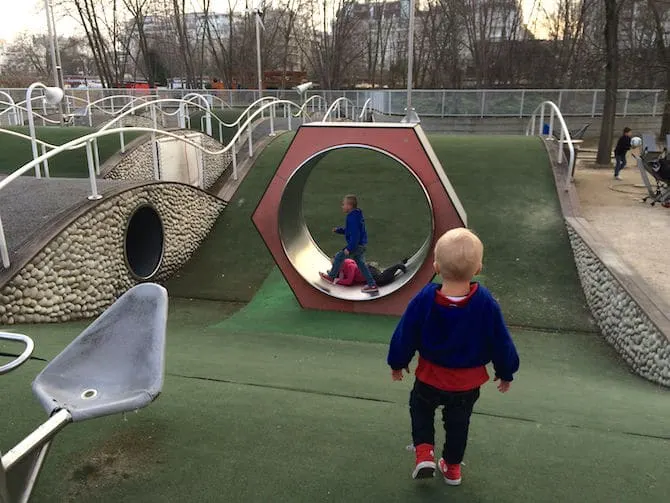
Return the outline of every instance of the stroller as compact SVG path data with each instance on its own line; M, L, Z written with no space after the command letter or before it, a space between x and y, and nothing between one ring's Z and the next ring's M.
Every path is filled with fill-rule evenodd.
M646 149L643 155L633 155L635 156L642 180L649 194L643 198L644 202L651 201L652 206L659 202L666 207L670 207L670 159L667 158L667 148L661 156L648 157Z

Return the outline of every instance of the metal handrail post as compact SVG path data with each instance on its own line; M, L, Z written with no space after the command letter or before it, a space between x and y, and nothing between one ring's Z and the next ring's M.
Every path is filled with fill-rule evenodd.
M98 193L95 169L91 144L92 140L86 141L86 151L90 185L91 189L91 193L88 197L89 200L97 200L103 197Z

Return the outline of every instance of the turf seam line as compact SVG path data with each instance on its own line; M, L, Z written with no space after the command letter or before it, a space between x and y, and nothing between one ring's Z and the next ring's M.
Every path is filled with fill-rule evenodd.
M0 352L0 357L17 358L22 355L19 354L11 353ZM39 361L46 362L48 361L47 359L35 356L31 356L27 359L30 360L34 360Z
M361 396L311 390L307 389L284 386L253 383L225 379L205 377L171 373L167 373L167 375L189 379L206 381L254 387L287 391L316 395L333 397L346 398L371 402L391 404L396 404L397 402L389 400Z
M573 328L568 329L566 328L544 327L529 325L508 324L508 328L513 331L514 330L521 330L539 332L548 334L553 335L560 335L566 332L577 334L592 335L597 335L600 333L599 330L595 329L590 330Z
M173 373L167 373L167 375L188 379L222 383L261 388L302 393L321 396L344 398L380 403L398 405L400 402L389 400L344 394L316 391L307 389L254 383L238 381L228 379L214 378ZM472 415L510 420L541 425L602 432L654 439L670 441L670 437L610 429L602 429L582 426L574 424L554 423L545 423L532 419L491 413L474 411Z

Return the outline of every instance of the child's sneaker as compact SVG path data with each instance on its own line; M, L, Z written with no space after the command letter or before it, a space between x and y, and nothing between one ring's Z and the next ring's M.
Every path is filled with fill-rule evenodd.
M421 479L430 478L434 476L436 465L434 458L434 454L433 445L429 444L421 444L415 447L416 457L416 465L412 475L412 479Z
M323 280L330 283L335 283L334 279L330 277L327 273L320 272L319 274L322 280Z
M367 285L363 287L361 291L364 293L378 293L379 291L378 286L376 285Z
M461 484L461 464L447 464L442 457L439 461L439 467L444 477L444 482L448 485L456 486Z

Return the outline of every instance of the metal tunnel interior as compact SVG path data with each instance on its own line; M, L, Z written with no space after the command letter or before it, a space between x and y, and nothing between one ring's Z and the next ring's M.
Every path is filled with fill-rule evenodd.
M325 293L335 298L352 301L365 301L377 299L391 294L410 281L424 263L431 251L434 229L433 207L425 187L405 164L397 158L382 150L364 145L340 145L317 153L297 167L287 182L281 197L278 212L278 225L280 239L286 255L297 272L308 282ZM303 197L308 178L315 167L329 152L344 148L361 148L375 151L393 159L412 174L426 199L431 219L430 232L419 249L410 259L407 264L407 272L401 275L391 284L380 288L378 296L362 293L360 288L353 286L341 286L329 284L320 279L319 272L330 269L330 258L315 242L306 224L303 209Z
M143 204L136 208L129 219L126 227L124 248L126 263L132 275L141 280L151 279L159 269L164 253L164 234L162 220L154 207L148 204Z

